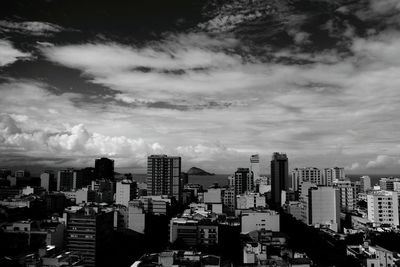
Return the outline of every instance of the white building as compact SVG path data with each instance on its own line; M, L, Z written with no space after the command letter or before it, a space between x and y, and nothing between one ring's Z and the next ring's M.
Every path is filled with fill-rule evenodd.
M145 228L145 214L142 207L139 207L131 203L129 203L128 212L128 228L131 230L144 234Z
M266 244L262 244L258 242L252 242L244 244L243 251L243 263L245 264L249 264L260 265L261 261L266 261L267 259L267 248Z
M299 188L303 182L310 182L314 184L321 185L326 185L323 180L323 176L321 170L317 168L313 167L307 167L303 168L296 168L292 170L292 177L291 188L294 192L295 191L301 190Z
M371 189L371 178L368 176L364 176L360 177L360 190L362 193L366 192Z
M257 154L253 155L251 155L250 160L250 171L253 172L254 185L256 183L254 182L260 178L260 164L259 155Z
M88 189L89 188L84 188L77 190L75 193L75 198L76 204L86 203L95 202L96 200L96 192Z
M280 232L280 215L276 211L268 210L264 210L262 211L248 211L242 212L241 217L241 232L246 233L257 230L261 230L263 229L267 231Z
M135 181L125 179L125 180L116 183L116 198L115 203L118 204L128 207L130 201L136 198L137 194L137 185Z
M310 182L303 182L302 187L301 185L301 190L299 199L301 204L301 220L306 224L310 224L309 204L310 199L309 198L309 192L310 188L317 188L317 185L314 184Z
M367 195L367 210L368 218L371 222L383 224L390 224L395 226L399 226L399 213L398 196L398 192L386 191L383 190L379 191L370 191Z
M308 204L309 216L309 225L313 225L319 227L327 227L332 230L338 232L340 229L340 194L339 190L331 187L320 186L316 188L309 188L309 200Z
M252 193L246 192L245 194L237 195L236 198L236 208L239 209L250 209L260 207L266 207L266 198L258 193Z
M50 174L48 173L42 173L40 176L41 187L45 189L47 193L48 191L49 193L50 185Z
M222 195L221 188L210 188L205 192L204 193L204 203L209 204L217 204L217 203L221 204L222 202Z
M22 195L29 195L34 194L34 188L29 186L27 186L23 188L22 191Z
M324 181L323 184L328 186L332 185L333 181L336 180L343 180L345 179L345 175L344 168L336 167L332 168L325 168L324 171L323 177Z

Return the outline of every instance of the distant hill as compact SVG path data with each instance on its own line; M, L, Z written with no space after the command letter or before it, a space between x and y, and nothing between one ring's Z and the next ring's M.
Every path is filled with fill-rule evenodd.
M209 173L201 169L196 167L193 167L191 168L187 171L188 175L205 175L203 176L216 175L213 173Z

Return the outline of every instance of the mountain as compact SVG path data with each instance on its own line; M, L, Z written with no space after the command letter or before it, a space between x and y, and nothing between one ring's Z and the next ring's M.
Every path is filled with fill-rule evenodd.
M187 171L188 176L189 175L200 175L204 176L215 175L214 173L209 173L201 169L196 167L193 167L191 168Z

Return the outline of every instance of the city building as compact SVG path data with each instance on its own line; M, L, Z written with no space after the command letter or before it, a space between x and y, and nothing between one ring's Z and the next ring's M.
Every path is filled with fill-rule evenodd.
M254 189L254 183L253 174L250 170L249 168L238 168L234 176L234 181L235 195L244 194L242 193L248 192L252 192Z
M396 182L400 182L400 178L396 178L391 177L387 178L381 178L379 181L380 189L383 190L390 191L394 191L394 185Z
M360 177L360 192L363 193L364 193L371 189L371 178L368 176L364 176Z
M399 210L398 193L396 192L380 190L381 191L369 191L367 195L367 209L368 219L372 222L382 224L386 224L390 225L399 226Z
M282 195L282 191L288 191L289 187L288 166L288 159L286 154L283 154L276 152L272 154L271 167L271 195L273 204L277 206L282 206L282 201L281 199Z
M170 222L170 241L171 243L175 242L178 238L188 246L198 246L196 245L210 246L218 244L218 224L212 222L208 220L202 219L198 220L194 218L183 218L172 218Z
M142 207L145 213L147 213L157 215L167 215L171 206L171 199L167 196L142 196L138 199L135 199L131 201L130 201L129 205L133 205L138 207Z
M324 185L331 186L334 180L343 180L345 179L345 175L344 168L340 167L335 167L333 168L325 168L324 171L323 180L324 178Z
M201 253L203 252L187 251L162 251L164 252L143 255L139 260L134 262L130 267L162 267L185 266L212 267L221 267L221 260L219 256L209 255Z
M96 192L87 188L83 188L78 190L75 192L75 202L76 204L80 204L87 203L96 202Z
M83 258L84 266L97 266L105 257L109 257L107 251L110 245L110 238L113 228L113 218L114 218L112 209L102 209L99 207L79 207L73 206L66 209L63 217L66 222L66 248L68 251L75 252Z
M224 210L228 213L230 213L234 212L236 205L236 199L235 188L233 187L229 187L224 190L223 197L223 206Z
M143 205L138 205L134 203L130 202L132 203L129 203L128 212L128 226L127 228L136 232L144 234L145 233L145 229L146 215L143 208Z
M292 175L291 190L295 191L299 191L300 189L299 188L303 182L310 182L314 184L321 185L325 185L322 173L320 169L313 167L306 167L304 168L296 168L292 170Z
M259 155L257 154L253 155L251 155L250 160L250 172L254 173L253 174L253 183L254 185L256 180L257 181L260 177L260 162Z
M46 192L50 192L58 190L57 189L57 180L53 172L48 171L43 173L40 176L40 186L46 190Z
M94 175L96 179L106 179L113 180L114 178L114 160L113 160L106 158L95 159L95 166Z
M250 210L241 212L241 232L246 233L257 230L263 230L276 232L280 232L280 216L278 212L271 210Z
M394 253L390 251L379 246L371 246L366 242L362 245L352 245L346 247L346 252L348 256L352 256L357 259L358 259L362 266L369 267L377 267L381 266L390 267L396 266L394 259Z
M73 169L65 169L67 170L62 170L58 171L57 180L57 191L74 191L82 187L82 178L80 172L77 171Z
M340 206L342 211L351 211L355 210L356 206L356 190L353 184L350 180L335 180L333 183L333 187L338 188L340 193Z
M236 196L236 209L246 209L259 208L263 208L267 206L265 196L261 195L258 193L246 192L246 193L239 195Z
M128 207L130 201L136 198L137 196L137 185L136 181L134 181L125 179L116 183L116 196L115 203L118 204Z
M181 179L181 157L172 157L165 155L152 155L148 157L147 174L147 195L167 195L171 197L175 197L176 201L180 201L182 196L183 186Z

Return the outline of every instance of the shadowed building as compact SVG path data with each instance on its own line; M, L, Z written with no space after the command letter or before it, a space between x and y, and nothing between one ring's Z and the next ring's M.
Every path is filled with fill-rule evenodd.
M272 154L271 167L271 190L272 202L277 206L281 206L282 202L281 199L282 191L286 191L289 189L288 166L288 159L286 154L283 154L276 152Z
M106 158L95 159L95 175L96 179L108 179L113 180L114 178L114 160L113 160Z

